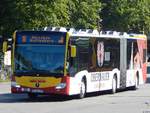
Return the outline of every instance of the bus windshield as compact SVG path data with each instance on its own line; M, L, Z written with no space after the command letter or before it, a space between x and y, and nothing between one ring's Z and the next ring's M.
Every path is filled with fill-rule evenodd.
M59 45L37 44L25 44L27 45L22 44L18 44L16 47L15 54L15 72L16 74L23 73L39 73L45 74L43 73L52 74L58 74L62 75L64 71L64 67L65 51L65 45Z

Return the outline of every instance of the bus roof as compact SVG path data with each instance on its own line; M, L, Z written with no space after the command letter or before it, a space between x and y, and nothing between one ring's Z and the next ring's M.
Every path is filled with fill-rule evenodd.
M128 33L124 32L110 31L101 31L99 32L98 30L94 29L79 29L77 30L73 28L57 27L46 27L42 30L46 31L59 32L68 32L71 37L82 37L80 38L85 37L98 37L113 38L120 38L135 39L147 39L147 36L143 34Z
M93 30L93 32L89 32L89 30L85 31L84 31L78 30L80 31L70 32L69 31L70 36L73 36L78 37L76 36L85 37L98 37L113 38L120 38L135 39L145 39L148 37L146 35L142 34L135 34L131 33L129 34L125 32L110 31L102 31L98 32L97 30Z

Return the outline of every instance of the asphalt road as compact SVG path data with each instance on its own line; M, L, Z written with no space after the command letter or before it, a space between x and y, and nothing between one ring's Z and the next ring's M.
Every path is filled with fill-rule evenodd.
M121 91L113 95L112 95L107 92L103 92L95 94L91 94L86 97L87 98L81 99L77 99L74 97L70 97L50 96L42 96L35 100L32 100L28 99L27 95L23 94L11 94L10 91L10 83L1 83L0 86L0 113L150 113L150 78L148 78L148 80L146 84L141 86L138 90L134 91L133 90Z

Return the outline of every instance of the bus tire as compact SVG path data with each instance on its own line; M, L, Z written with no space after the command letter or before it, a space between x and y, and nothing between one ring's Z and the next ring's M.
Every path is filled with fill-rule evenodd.
M133 86L133 90L137 90L139 87L139 78L137 73L135 80L135 85Z
M112 81L112 85L111 94L112 94L116 93L117 89L117 78L118 77L114 76Z
M81 99L85 97L86 91L86 82L85 78L82 78L80 88L80 92L78 96L79 99Z

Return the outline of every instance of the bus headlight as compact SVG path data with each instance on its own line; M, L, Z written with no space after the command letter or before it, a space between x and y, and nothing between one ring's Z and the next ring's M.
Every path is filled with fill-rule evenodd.
M64 89L66 87L66 83L59 83L56 87L57 90L62 89Z
M21 86L16 83L17 82L12 81L11 84L12 87L20 88Z

